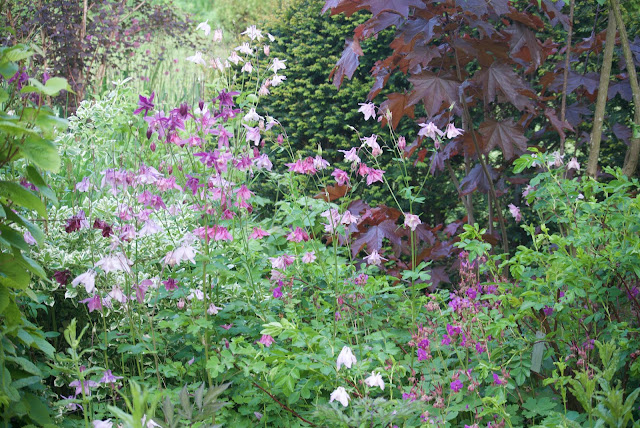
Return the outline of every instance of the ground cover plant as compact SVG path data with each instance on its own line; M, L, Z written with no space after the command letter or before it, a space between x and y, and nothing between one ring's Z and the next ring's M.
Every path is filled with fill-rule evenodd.
M327 1L334 13L368 9L371 18L360 25L333 73L336 84L353 73L360 51L353 47L380 25L394 25L391 57L373 67L378 81L384 64L409 72L410 91L345 106L376 131L354 129L350 146L338 150L329 143L305 148L275 116L266 98L296 83L286 75L296 58L281 56L277 36L250 24L229 47L210 21L191 25L207 44L177 61L191 63L203 83L200 100L165 96L128 78L110 82L107 91L79 103L74 115L63 121L50 106L60 92L73 90L64 78L54 77L42 82L32 77L41 73L26 44L0 48L2 168L0 187L0 328L0 410L3 426L133 427L230 426L529 427L640 426L640 354L639 185L628 167L633 150L620 169L603 164L599 180L585 173L586 154L574 149L578 139L550 113L556 100L531 82L531 90L506 91L507 80L498 79L492 96L482 91L479 77L496 69L523 84L537 80L533 49L538 15L565 22L560 5L545 1L521 10L512 2L393 2L393 9L382 1ZM425 190L443 168L460 205L438 216L423 208L434 196ZM447 77L425 63L404 66L418 50L438 49L439 68L460 72ZM485 132L490 120L519 131L499 135L512 143L497 150ZM525 49L512 46L508 57L497 40L516 27L531 45ZM537 136L553 135L565 148L528 143L527 120ZM407 32L422 38L421 21L427 19L435 41L408 40ZM455 93L422 87L428 79L456 87ZM527 72L521 56L528 53L534 66ZM458 50L464 51L464 67L454 65ZM610 2L611 18L621 5ZM556 41L540 42L543 51ZM632 82L632 60L626 68Z

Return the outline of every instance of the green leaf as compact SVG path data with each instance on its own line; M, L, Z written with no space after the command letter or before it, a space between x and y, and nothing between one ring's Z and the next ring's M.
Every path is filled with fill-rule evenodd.
M11 227L4 225L0 225L0 241L6 245L11 247L18 248L24 251L29 251L29 245L25 241L22 235Z
M27 135L36 136L38 135L36 131L32 129L27 127L28 123L26 122L12 121L8 121L0 121L0 130L6 132L6 133L16 137L20 137L26 134Z
M28 257L23 254L17 254L16 257L17 261L25 268L32 273L43 279L47 278L46 272L44 270L39 264L32 259Z
M42 378L41 376L28 376L30 377L25 377L20 379L13 382L12 385L14 388L19 389L32 385L40 383L40 382Z
M45 95L52 96L58 95L60 91L65 90L69 92L73 92L71 88L66 79L59 77L53 77L48 80L44 85L36 79L30 78L29 81L30 85L22 88L21 93L30 92L37 92Z
M47 215L46 208L42 201L32 192L20 185L16 183L8 181L0 181L0 197L10 200L14 203L21 206L35 211L45 219Z
M30 393L25 395L24 399L28 402L30 408L29 417L35 422L42 426L55 423L50 416L50 412L49 408L45 405L41 399L35 395Z
M50 343L43 338L38 337L34 339L34 347L45 353L46 355L52 359L54 359L55 349Z
M0 283L6 286L18 289L24 289L30 284L30 276L24 267L17 263L15 257L6 253L2 253L0 256L0 277Z
M9 304L10 300L10 296L8 288L3 285L0 285L0 314L1 312L2 314Z
M14 46L3 50L2 55L0 62L17 62L30 57L34 54L27 45L23 44L18 44ZM13 77L13 74L10 76L8 77Z
M19 357L7 356L5 360L12 362L16 364L24 371L30 374L38 376L42 376L42 373L35 364L23 357Z
M19 214L15 213L7 207L0 204L0 207L4 212L8 220L26 228L36 240L39 245L42 245L45 237L43 233L40 228L29 221Z
M2 88L0 88L0 103L3 103L9 99L9 95L7 92L7 91Z
M17 72L19 68L18 65L12 62L0 62L0 74L7 80L14 76L16 72Z
M49 140L36 136L31 136L26 138L24 142L19 147L24 157L30 160L38 166L46 170L53 172L57 172L60 170L61 160L56 145Z
M49 186L47 186L47 183L37 170L31 165L27 165L27 177L32 184L37 187L39 192L45 197L57 204L58 199Z
M27 120L35 123L42 133L45 138L53 138L56 131L64 131L68 126L68 122L66 119L57 117L52 111L43 108L39 109L31 108L25 108L22 113L23 120Z

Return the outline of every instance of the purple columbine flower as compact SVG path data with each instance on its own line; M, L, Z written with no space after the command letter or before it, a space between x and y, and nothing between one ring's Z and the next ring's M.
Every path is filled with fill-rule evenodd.
M139 107L135 110L133 114L136 115L142 112L142 111L146 112L144 113L145 118L151 109L152 111L155 106L153 103L153 100L155 96L155 92L152 92L152 95L148 98L141 95L139 95L139 99L138 103Z
M215 100L219 100L220 104L220 107L226 106L233 107L235 104L233 100L233 96L239 95L239 92L234 91L228 92L225 91L225 90L221 90L223 91L220 91L218 97L215 98Z
M94 310L98 310L101 311L103 307L101 297L97 294L93 295L95 296L80 301L80 303L86 303L90 313L94 311Z
M99 383L106 384L112 384L117 382L117 380L124 378L121 376L114 376L111 370L106 370L103 375L103 376L99 382Z

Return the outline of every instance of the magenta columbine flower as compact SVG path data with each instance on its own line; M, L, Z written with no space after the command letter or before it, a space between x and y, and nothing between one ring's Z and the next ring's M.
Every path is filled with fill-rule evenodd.
M269 335L262 335L261 339L257 342L262 344L266 347L270 347L275 341L273 337Z
M278 299L282 297L283 295L282 291L282 287L281 286L277 286L279 287L274 288L273 293L273 297L276 299Z
M139 108L135 110L133 114L136 115L144 111L144 116L146 117L149 111L153 109L154 107L153 100L155 96L155 92L152 92L151 96L148 98L141 95L139 95L138 107Z

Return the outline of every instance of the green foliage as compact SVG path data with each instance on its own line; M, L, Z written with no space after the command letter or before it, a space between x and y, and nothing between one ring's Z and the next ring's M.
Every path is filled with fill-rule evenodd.
M287 84L271 89L271 95L260 102L263 110L280 121L287 131L295 151L315 152L319 145L325 150L324 154L331 163L343 159L336 149L348 149L359 144L359 138L380 132L380 124L375 120L365 121L362 113L358 113L358 103L365 103L373 79L367 73L374 64L374 58L382 58L390 52L388 45L392 38L391 32L382 32L377 39L363 43L362 48L365 54L363 62L350 82L345 80L339 92L328 77L342 52L345 38L350 35L355 27L366 20L367 14L357 13L349 17L320 14L323 2L319 0L297 0L286 11L280 21L269 30L276 38L273 47L280 59L286 60ZM409 85L405 80L397 77L389 82L389 91L401 91ZM400 127L398 134L407 136L409 142L411 135L406 127Z
M61 91L69 88L65 79L52 78L44 85L34 79L29 79L29 85L21 87L26 71L23 62L33 54L25 44L11 47L0 47L0 71L5 79L0 87L0 140L2 144L0 151L0 367L0 414L7 423L24 425L29 423L45 427L54 426L49 407L43 399L41 382L46 376L42 368L41 357L34 358L34 351L40 351L50 358L54 357L54 350L40 329L28 321L23 308L39 303L37 297L32 289L32 276L46 278L45 272L39 264L27 256L31 244L43 245L44 235L36 223L47 219L47 209L42 197L55 201L55 195L34 165L48 171L55 172L59 170L60 159L51 137L66 127L66 121L56 117L51 110L41 105L41 96L55 96ZM33 191L18 183L22 180L30 180L35 186ZM36 217L36 221L27 219Z

